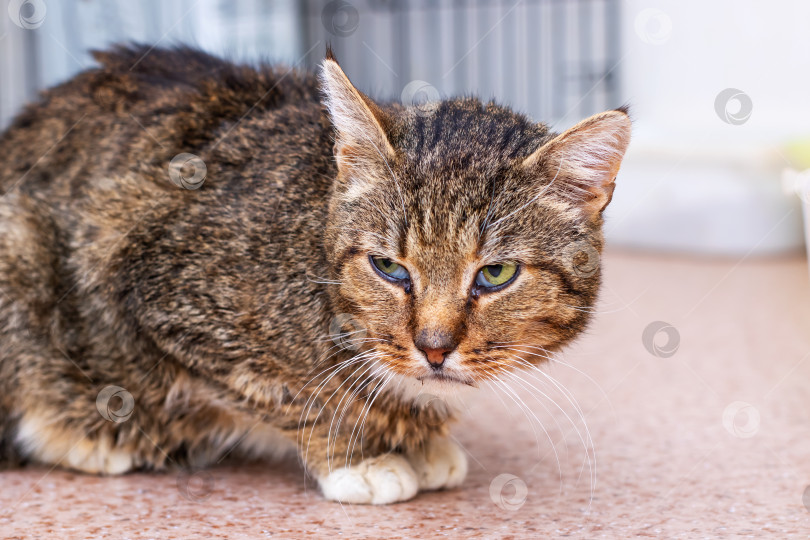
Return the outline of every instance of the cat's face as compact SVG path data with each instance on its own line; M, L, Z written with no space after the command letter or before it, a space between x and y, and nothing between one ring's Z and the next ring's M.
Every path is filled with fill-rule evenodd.
M630 121L622 110L595 116L557 137L504 108L469 99L445 101L426 109L381 109L354 89L335 62L326 60L323 73L326 101L337 132L335 151L339 169L326 237L336 286L333 296L339 310L351 316L359 337L353 344L376 360L381 370L446 385L471 384L496 377L501 371L539 362L584 330L599 287L599 254L602 247L601 212L612 197L613 181L630 137Z

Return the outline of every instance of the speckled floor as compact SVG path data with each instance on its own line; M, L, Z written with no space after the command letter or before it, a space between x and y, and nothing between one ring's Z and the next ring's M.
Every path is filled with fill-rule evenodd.
M133 538L388 537L623 538L638 536L677 538L745 537L798 538L810 537L810 514L802 499L810 480L810 284L806 262L798 257L764 260L699 260L611 253L605 258L605 287L599 314L588 335L561 357L564 361L545 370L573 393L585 417L592 445L573 405L550 383L542 387L560 408L512 384L538 420L528 418L507 395L484 390L454 433L469 453L471 468L467 483L459 490L424 494L409 502L386 507L352 507L323 501L295 463L230 465L193 477L137 474L116 478L98 478L40 467L0 474L0 538ZM663 330L657 335L658 357L642 342L645 327L663 320L678 331L678 349ZM587 456L595 457L593 482Z

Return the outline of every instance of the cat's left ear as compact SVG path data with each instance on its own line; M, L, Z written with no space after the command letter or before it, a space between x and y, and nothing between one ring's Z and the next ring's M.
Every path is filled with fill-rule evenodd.
M524 160L523 167L552 181L547 187L550 195L556 195L575 204L588 219L598 216L610 202L615 186L614 182L631 137L631 122L625 108L597 114L583 121L549 141Z
M374 177L370 170L388 163L395 155L385 130L388 120L383 111L370 99L354 87L338 64L333 55L328 51L320 75L326 106L336 131L335 154L341 176L353 178L355 183L361 181L363 177Z

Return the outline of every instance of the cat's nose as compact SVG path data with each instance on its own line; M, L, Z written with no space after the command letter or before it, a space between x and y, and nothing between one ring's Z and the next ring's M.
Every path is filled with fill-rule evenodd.
M426 357L428 361L432 368L436 369L441 368L444 362L446 357L453 350L448 348L441 349L431 348L426 348L424 349L420 349Z
M441 368L448 354L456 348L457 344L452 334L439 330L423 330L418 333L414 342L416 346L425 356L432 368L437 369Z

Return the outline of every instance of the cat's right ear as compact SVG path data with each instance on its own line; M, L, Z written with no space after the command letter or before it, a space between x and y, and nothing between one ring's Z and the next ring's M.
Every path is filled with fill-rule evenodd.
M354 183L361 183L374 177L373 172L389 163L395 154L386 134L385 127L388 121L382 110L370 99L354 87L337 62L329 50L322 66L320 77L326 107L336 131L335 153L340 175L344 180Z
M543 189L553 195L572 203L589 219L600 214L611 200L615 186L614 182L630 140L632 125L626 107L594 115L550 140L522 162L526 169L553 180Z

